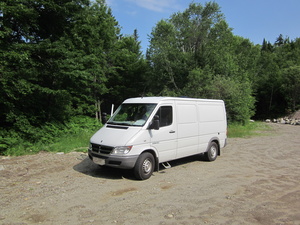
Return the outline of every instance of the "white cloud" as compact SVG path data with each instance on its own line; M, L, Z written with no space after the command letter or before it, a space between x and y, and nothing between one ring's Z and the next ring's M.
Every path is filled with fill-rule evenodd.
M127 0L128 2L132 2L141 7L152 11L161 12L165 12L170 10L171 9L178 9L180 8L178 2L177 4L177 0Z

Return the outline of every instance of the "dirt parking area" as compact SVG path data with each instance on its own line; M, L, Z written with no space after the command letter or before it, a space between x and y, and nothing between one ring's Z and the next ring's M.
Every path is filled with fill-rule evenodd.
M272 128L269 135L249 138L229 139L228 144L216 161L212 162L203 161L200 157L191 157L171 162L172 168L164 169L154 173L150 179L143 181L137 181L130 171L107 168L102 168L94 164L82 153L57 154L49 153L42 153L31 156L0 158L0 224L10 225L15 224L128 224L235 224L270 224L300 225L300 126L271 124Z

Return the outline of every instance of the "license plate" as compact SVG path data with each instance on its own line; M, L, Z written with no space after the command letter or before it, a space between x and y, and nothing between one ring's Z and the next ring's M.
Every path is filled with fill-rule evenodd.
M105 159L94 157L93 158L93 162L100 165L105 165Z

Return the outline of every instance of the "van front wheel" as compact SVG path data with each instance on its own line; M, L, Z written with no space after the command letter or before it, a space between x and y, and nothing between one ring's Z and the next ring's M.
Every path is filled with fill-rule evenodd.
M213 142L212 143L211 142L207 152L206 151L205 155L207 161L212 161L216 160L218 153L219 150L218 147L217 143Z
M146 153L142 153L139 157L134 168L134 174L137 179L142 180L149 179L152 174L154 170L154 164L155 166L154 158L152 154L148 152L144 152Z

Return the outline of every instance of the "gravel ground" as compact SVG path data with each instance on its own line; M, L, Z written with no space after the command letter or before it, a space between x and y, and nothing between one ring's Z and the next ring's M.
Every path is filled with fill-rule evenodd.
M247 138L229 139L228 144L216 161L212 162L207 162L196 156L170 162L173 167L155 172L150 179L143 181L136 181L131 171L99 167L89 160L84 153L55 154L51 153L40 153L36 155L16 157L1 157L0 162L0 224L73 224L204 224L234 224L238 225L247 224L270 224L300 225L300 126L271 124L272 130L265 136Z

